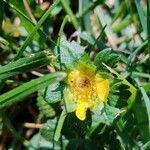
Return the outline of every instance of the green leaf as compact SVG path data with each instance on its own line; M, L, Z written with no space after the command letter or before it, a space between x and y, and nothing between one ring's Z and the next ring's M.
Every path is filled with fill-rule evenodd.
M31 54L33 55L23 58L22 58L16 61L10 63L4 66L1 66L0 69L0 80L6 79L6 78L17 75L17 74L21 74L21 73L36 69L37 68L44 66L49 64L48 54L45 52L38 52L40 53Z
M138 146L135 140L130 134L130 131L129 133L127 129L126 131L126 124L128 120L125 117L129 116L130 118L131 114L131 109L133 110L133 114L136 115L136 113L134 109L133 108L134 105L136 101L138 96L137 91L137 89L131 84L122 76L117 73L116 71L109 67L110 66L105 65L105 66L109 71L117 76L119 80L122 80L122 83L125 85L129 86L129 90L131 94L132 95L128 98L127 102L128 104L126 108L124 113L122 113L121 117L117 119L115 123L114 124L114 125L119 135L122 139L125 144L126 144L129 149L134 148L138 149ZM139 112L139 109L138 110ZM137 116L138 118L138 115Z
M113 123L114 119L120 114L120 110L118 108L113 107L106 104L105 104L104 110L105 108L104 117L107 120L108 124L110 124ZM107 117L106 116L107 116ZM105 117L106 117L106 118ZM107 124L107 123L106 124Z
M100 49L104 49L108 47L100 40L98 40L93 36L87 32L86 31L82 31L84 32L79 33L81 39L85 41L89 44L93 46L95 45Z
M60 83L56 83L49 85L47 88L42 91L41 90L41 94L42 94L44 98L49 104L54 103L61 101L62 97L62 93L64 88L64 85Z
M45 150L48 149L50 150L53 149L53 143L44 139L40 134L41 133L38 133L36 134L31 138L29 147L27 148L30 150L35 150L42 149L40 150L45 149Z
M47 141L51 141L52 142L54 138L55 128L56 128L57 120L55 117L54 119L50 119L46 121L46 124L45 122L43 126L40 130L40 133L42 137L46 139Z
M57 49L56 54L59 55L60 55L60 60L61 64L66 66L67 67L71 66L75 63L74 62L80 59L84 53L85 48L81 46L80 45L78 42L72 41L73 42L66 41L64 41L60 43L60 48L59 52L57 48L56 51Z
M126 112L124 114L128 113L129 111L132 107L136 99L137 93L137 89L131 84L122 76L118 74L115 70L105 64L103 65L112 73L116 75L118 80L121 80L123 85L125 85L129 87L129 90L131 94L128 100L127 101L128 105L126 109Z
M97 107L96 105L94 109L93 107L92 113L93 111L92 120L92 126L94 126L100 123L105 123L103 124L111 125L116 117L119 115L120 111L119 109L108 105L109 104L105 104L104 106L101 104L100 103Z
M119 99L119 91L120 93L119 88L121 84L122 84L120 80L114 79L111 84L110 86L111 90L109 92L108 100L108 104L111 106L116 107Z
M122 83L120 80L114 79L114 80L110 88L111 88L110 93L109 91L108 104L111 106L116 107L120 109L125 108L127 105L127 101L131 95L130 91L129 90L129 86Z
M5 108L3 107L7 107L15 103L23 100L23 98L39 90L40 89L44 88L49 85L54 83L60 81L65 78L66 74L62 72L56 72L58 73L53 73L45 75L44 76L30 81L16 88L1 95L0 96L0 109Z
M95 134L101 132L101 130L104 130L102 129L106 127L103 125L112 125L113 122L120 113L120 110L119 109L108 105L109 104L98 103L92 110L92 121L91 128L88 134L89 138L90 137Z
M118 61L118 55L116 53L112 52L110 48L106 48L108 49L105 49L101 51L97 54L95 58L94 63L97 67L98 69L103 70L104 70L103 62L105 64L106 64L111 67L114 68L116 64Z
M44 98L40 95L39 95L37 99L37 105L40 112L40 114L41 114L47 117L51 117L55 116L56 113L52 106L48 103L46 102Z
M68 15L66 15L63 20L58 33L57 44L57 46L60 46L61 37L63 33L64 28L69 19Z
M40 129L40 136L47 141L51 143L50 147L48 148L51 149L58 149L56 150L62 149L66 149L66 144L67 146L68 140L64 137L62 137L62 139L56 142L55 140L54 142L54 137L56 126L58 120L55 118L54 119L50 119L46 121L48 122L44 123L43 128Z
M92 2L87 1L86 0L86 4L88 2L88 5L85 5L79 13L79 17L82 17L90 11L95 9L94 8L100 4L102 4L106 1L104 0L100 0L102 1L97 0ZM82 3L82 0L80 5L84 5Z
M34 7L36 7L34 11L34 15L36 18L40 18L44 13L44 10L39 6L41 5L37 5ZM55 7L51 12L50 16L53 17L54 17L59 14L62 9L62 7L63 6L59 5ZM31 7L33 4L30 4Z
M91 35L87 32L83 31L84 32L79 33L81 39L82 39L88 42L89 44L94 45L96 39Z

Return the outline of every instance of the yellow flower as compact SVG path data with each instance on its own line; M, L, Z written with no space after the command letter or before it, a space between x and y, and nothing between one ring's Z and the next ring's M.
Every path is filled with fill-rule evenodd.
M92 108L96 103L97 99L100 102L106 102L109 92L109 81L108 79L104 79L100 74L96 73L96 71L95 67L84 64L78 66L78 68L73 70L68 74L68 78L67 82L68 82L69 89L74 98L74 100L76 104L76 116L81 120L85 120L86 116L86 112L88 108Z

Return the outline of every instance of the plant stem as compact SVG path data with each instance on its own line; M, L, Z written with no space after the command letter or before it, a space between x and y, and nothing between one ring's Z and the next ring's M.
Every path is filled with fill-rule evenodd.
M55 45L60 46L61 35L62 35L64 27L68 21L69 17L67 14L64 18L59 31L58 35L57 44Z

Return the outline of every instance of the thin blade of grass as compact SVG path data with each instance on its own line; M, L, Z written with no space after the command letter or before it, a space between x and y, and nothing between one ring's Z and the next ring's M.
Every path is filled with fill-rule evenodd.
M118 8L117 9L113 18L112 23L113 24L117 19L123 15L124 15L125 12L127 8L126 5L125 1L122 1Z
M58 34L58 38L56 44L57 42L57 46L60 46L60 42L61 38L64 28L64 27L68 21L69 17L67 14L64 18L59 31Z
M35 54L34 54L28 57L22 58L16 61L15 61L3 66L0 66L0 80L7 79L9 77L29 71L49 64L50 60L48 58L47 54L44 52L40 52Z
M123 30L121 29L123 29L127 26L131 24L132 20L133 19L129 16L125 17L127 18L123 18L125 19L123 20L118 24L114 26L112 26L113 33L114 32L119 32Z
M116 120L114 124L116 130L118 134L121 138L124 144L127 149L133 149L131 148L138 149L137 145L134 140L133 138L132 140L132 138L129 134L127 130L125 129L125 125L123 119L121 118L118 119L120 120Z
M100 0L96 0L96 1L90 3L84 8L82 12L78 14L78 17L82 17L90 11L94 9L94 8L100 4L104 3L104 0L98 1ZM80 1L81 0L79 0L79 1Z
M113 33L112 34L111 28L109 23L108 18L106 14L104 14L104 12L101 6L97 6L94 10L96 15L97 15L100 25L100 29L102 25L102 28L107 25L107 26L104 31L107 37L109 42L114 50L115 48L116 50L115 37Z
M149 140L150 136L149 131L148 133L149 127L148 118L146 114L147 114L147 112L143 99L141 99L141 96L140 91L138 91L136 100L132 108L135 120L136 126L138 128L140 136L141 136L143 143L147 142ZM127 115L130 116L130 114ZM140 112L139 110L140 108Z
M150 92L150 82L146 83L143 87L146 92Z
M22 23L26 29L29 34L34 28L34 26L37 25L33 23L30 19L23 11L22 9L21 11L21 9L16 6L18 5L14 5L16 4L10 2L10 1L3 0L5 3L9 5L12 9L16 11L17 14L20 18L22 22ZM39 33L40 34L36 33L33 38L37 39L39 36L43 36L44 37L45 36L52 44L56 45L56 44L45 32L40 29L39 28ZM22 1L18 1L21 2L23 5Z
M149 124L149 132L148 130L150 136L150 100L144 89L141 85L138 79L139 78L135 78L135 80L138 86L140 91L141 91L141 93L143 96L144 101L146 106L148 118Z
M138 77L149 78L150 80L150 74L139 72L133 71L132 74L133 77Z
M144 144L141 148L141 150L148 150L150 147L150 139L148 142Z
M22 55L24 51L28 45L31 41L35 34L41 26L46 19L50 14L53 9L57 6L60 1L61 0L56 0L51 6L50 8L49 6L49 8L41 18L38 22L37 24L29 35L26 39L23 44L18 51L18 52L14 60L15 60L19 59Z
M148 52L150 56L150 0L147 0L147 30L148 44Z
M4 11L4 6L3 1L0 1L0 11L1 9L0 18L0 35L2 32L2 24Z
M145 15L140 3L140 0L135 0L135 2L137 10L139 16L140 22L142 26L143 30L145 33L146 35L147 32L146 19Z
M56 72L58 73L53 73L42 76L44 77L40 77L36 79L35 79L23 84L23 85L20 86L15 88L12 90L5 93L1 95L0 96L0 109L5 108L3 107L7 107L15 103L23 100L23 98L39 90L40 89L44 88L49 85L53 83L58 82L65 78L66 74L62 72Z
M60 0L63 7L66 12L69 16L75 29L78 29L79 27L78 22L76 18L71 9L66 0Z

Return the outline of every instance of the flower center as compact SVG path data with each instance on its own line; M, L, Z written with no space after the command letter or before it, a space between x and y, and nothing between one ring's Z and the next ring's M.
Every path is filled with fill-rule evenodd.
M77 99L77 100L86 102L88 103L89 101L93 101L93 97L95 92L94 91L93 84L91 80L87 77L86 76L82 76L77 78L76 79L74 83L74 93Z
M77 87L82 88L86 88L90 87L91 84L90 83L89 79L86 77L79 77L76 82Z
M87 72L83 71L85 70L79 70L81 71L76 70L78 71L73 71L69 74L68 79L70 87L70 88L72 92L75 97L75 99L77 103L79 102L83 102L86 107L87 108L91 106L95 100L96 94L96 90L94 86L95 86L95 74L90 72L91 73Z

